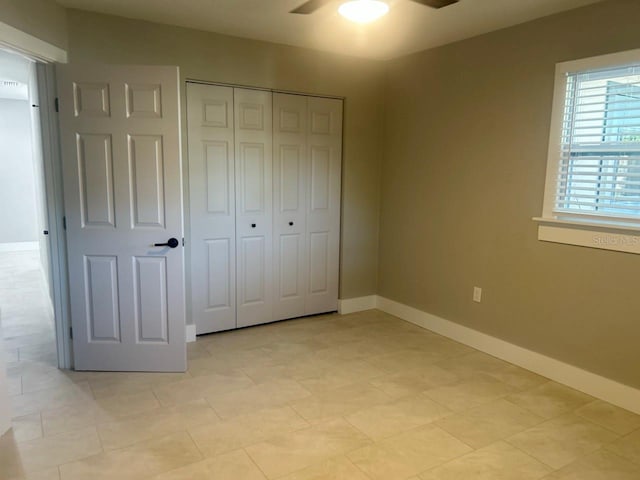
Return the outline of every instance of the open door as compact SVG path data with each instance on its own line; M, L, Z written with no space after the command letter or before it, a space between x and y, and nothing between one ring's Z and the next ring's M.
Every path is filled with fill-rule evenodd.
M64 182L71 309L73 332L74 365L77 370L143 371L185 371L186 367L184 270L179 101L179 76L177 67L82 65L69 64L57 66Z

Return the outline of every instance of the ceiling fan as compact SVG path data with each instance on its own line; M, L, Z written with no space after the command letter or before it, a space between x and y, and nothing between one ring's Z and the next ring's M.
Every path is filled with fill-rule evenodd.
M330 3L335 0L309 0L289 12L290 13L308 15L306 14L311 14L325 5ZM456 3L460 0L410 0L432 8L439 9Z

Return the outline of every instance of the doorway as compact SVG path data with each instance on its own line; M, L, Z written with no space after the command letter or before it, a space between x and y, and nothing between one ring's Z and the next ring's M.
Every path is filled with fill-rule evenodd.
M52 296L46 196L36 69L36 62L9 50L0 50L0 226L0 324L8 366L17 365L25 362L57 368L58 364L55 325L52 303ZM22 386L10 380L10 393L19 394Z

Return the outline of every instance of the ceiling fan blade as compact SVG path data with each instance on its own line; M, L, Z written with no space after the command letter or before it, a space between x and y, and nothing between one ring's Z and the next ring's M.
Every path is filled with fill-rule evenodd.
M458 3L459 0L411 0L417 3L437 9L445 7L453 4Z
M314 12L325 5L329 3L334 0L309 0L298 7L290 11L289 13L300 14L310 14Z

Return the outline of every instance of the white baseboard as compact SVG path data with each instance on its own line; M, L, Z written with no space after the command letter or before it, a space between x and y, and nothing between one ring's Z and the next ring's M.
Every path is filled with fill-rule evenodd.
M414 324L449 338L563 384L630 411L640 414L640 390L628 386L541 354L444 319L409 306L381 297L377 296L374 303L378 309Z
M20 242L4 243L0 243L0 252L11 252L24 251L39 250L39 242L35 241L36 242Z
M356 312L368 310L376 308L376 303L377 295L372 295L368 296L360 297L348 299L342 299L338 300L338 312L343 315Z
M191 343L196 341L196 325L194 324L190 324L186 325L186 341L187 343Z

